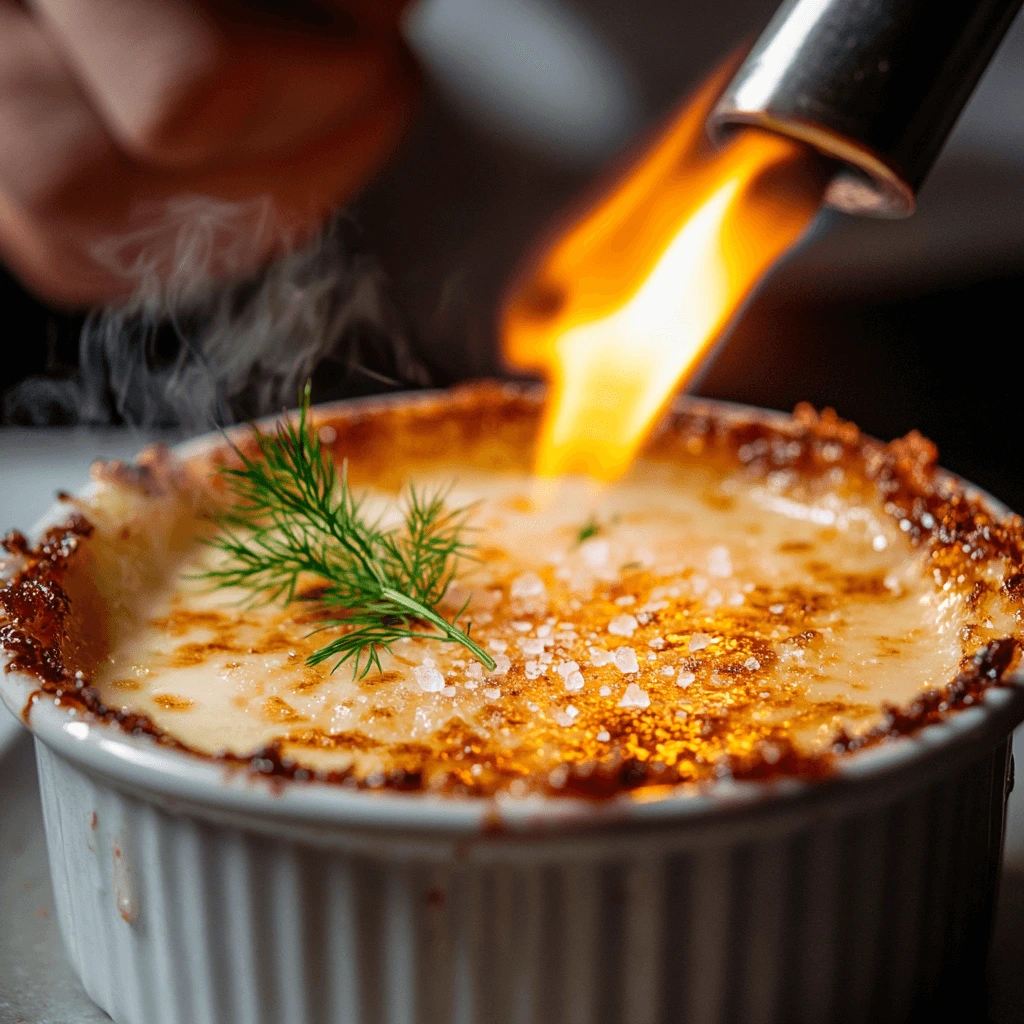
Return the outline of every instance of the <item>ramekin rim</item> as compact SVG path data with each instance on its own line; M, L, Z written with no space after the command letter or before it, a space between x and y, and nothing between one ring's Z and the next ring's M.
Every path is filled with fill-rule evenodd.
M6 654L0 650L0 698L38 740L80 766L150 795L273 819L299 819L323 825L469 833L485 832L500 821L502 828L521 829L637 823L694 823L749 808L766 809L887 780L911 767L944 761L952 751L999 740L1024 718L1024 669L1011 674L1002 684L985 690L980 703L902 736L842 757L835 774L821 781L787 777L744 783L726 779L694 786L680 786L654 799L638 799L626 794L602 802L574 796L480 797L384 791L261 775L159 744L150 737L131 736L112 723L89 721L59 707L57 698L39 692L38 680L26 674L6 671ZM315 406L317 413L408 404L430 404L450 392L434 390L350 399ZM710 399L683 397L675 405L706 406L732 414L788 421L784 412ZM223 441L225 432L211 432L173 446L172 452L187 459ZM59 523L67 516L67 506L56 502L34 527L32 537ZM1010 511L1002 502L970 482L949 473L1001 515ZM539 387L506 384L516 394L538 393ZM94 492L97 485L91 483L77 493L84 497Z

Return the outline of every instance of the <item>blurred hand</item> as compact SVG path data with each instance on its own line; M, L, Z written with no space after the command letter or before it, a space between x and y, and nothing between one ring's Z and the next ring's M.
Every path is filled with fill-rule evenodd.
M405 126L415 94L415 70L397 29L406 0L282 0L275 4L237 0L31 0L0 0L0 255L28 286L53 302L90 305L130 294L141 272L166 277L181 259L180 238L189 218L226 220L203 236L218 251L192 254L211 274L238 273L255 268L274 251L309 234L384 161ZM217 244L217 230L243 234L222 247Z

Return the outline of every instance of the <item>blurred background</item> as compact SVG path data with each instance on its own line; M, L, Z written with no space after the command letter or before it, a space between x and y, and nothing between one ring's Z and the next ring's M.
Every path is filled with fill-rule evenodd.
M494 328L498 299L516 263L585 188L630 150L728 51L759 31L776 5L774 0L632 0L425 0L411 14L408 34L426 70L427 88L411 133L395 157L346 214L343 245L380 265L394 315L427 370L410 376L442 384L468 376L501 373ZM1021 414L1012 362L1018 297L1024 274L1024 23L1017 22L979 87L908 221L886 223L823 213L805 247L772 275L746 310L699 386L700 393L786 409L800 399L831 406L886 439L917 426L939 442L945 462L1018 507L1024 507L1024 468L1012 453ZM4 423L69 419L67 410L44 408L12 387L28 377L68 378L77 364L81 317L42 306L0 270L4 347L0 376ZM399 379L376 325L358 325L361 373L342 364L320 369L320 398L382 389L385 378Z
M388 314L353 322L316 374L318 399L502 373L494 327L500 297L516 264L583 191L618 161L732 49L760 30L777 4L768 0L423 0L409 18L409 36L426 70L426 93L410 134L390 163L343 216L337 238L340 255L370 269L387 295ZM1014 507L1024 509L1024 466L1016 447L1024 417L1017 363L1019 299L1024 287L1024 26L1018 19L972 100L924 190L915 217L901 222L870 221L824 212L803 247L773 273L744 311L696 389L705 395L789 410L799 400L832 406L876 436L890 438L917 427L939 443L944 464L982 485ZM76 412L41 399L40 382L70 380L76 374L83 315L42 305L0 268L2 423L0 431L0 527L30 525L56 488L75 485L94 456L129 456L145 438L111 408L88 414L100 433L72 429ZM1024 948L1024 814L1018 793L1010 823L1007 878L997 951L994 1020L1021 1020L1020 953ZM92 1020L67 979L58 984L48 1020ZM25 789L17 833L26 864L39 839L35 797ZM38 946L60 957L53 923L25 912ZM398 366L387 333L400 332L410 356ZM27 747L22 743L23 772L32 772Z

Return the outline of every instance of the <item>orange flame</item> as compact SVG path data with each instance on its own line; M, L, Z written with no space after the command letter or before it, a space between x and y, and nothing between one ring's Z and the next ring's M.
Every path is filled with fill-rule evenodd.
M763 274L799 238L819 207L825 181L817 159L798 143L753 129L744 129L717 152L705 136L705 120L731 69L715 74L628 174L540 258L505 310L504 353L513 366L542 372L549 380L549 398L540 437L536 468L539 475L584 474L609 481L624 473L679 384L689 378Z

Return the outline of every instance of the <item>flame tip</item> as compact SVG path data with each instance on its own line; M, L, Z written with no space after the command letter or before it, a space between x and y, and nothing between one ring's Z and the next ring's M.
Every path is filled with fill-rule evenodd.
M757 282L786 250L796 243L817 210L825 185L812 151L791 140L753 128L738 130L720 151L713 150L703 125L719 93L726 69L718 69L626 175L549 248L515 294L506 311L504 341L506 358L517 367L543 370L551 386L540 435L535 471L544 477L584 474L611 481L626 471L665 408L710 351Z

